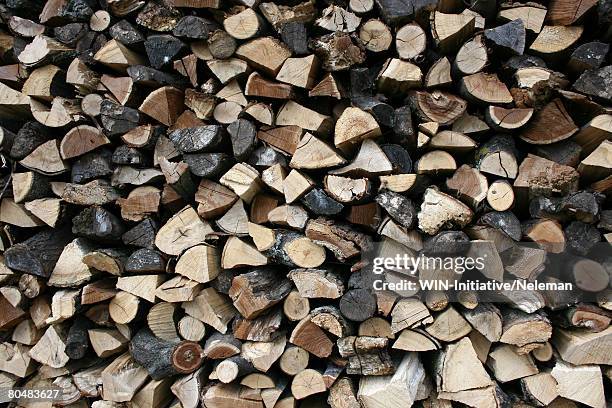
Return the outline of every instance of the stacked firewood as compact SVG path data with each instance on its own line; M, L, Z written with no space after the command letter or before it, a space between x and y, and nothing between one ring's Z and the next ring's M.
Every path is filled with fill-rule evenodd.
M604 392L612 376L612 292L610 288L612 225L609 194L612 190L612 70L608 43L612 37L612 3L608 0L558 0L500 4L494 0L78 0L7 0L0 2L0 388L60 389L52 400L23 399L11 403L21 407L258 408L321 407L343 408L468 407L605 407L611 397ZM485 269L475 272L481 281L571 283L572 291L531 290L482 292L467 290L375 290L374 257L447 253L467 243L469 256L486 255ZM412 280L449 276L447 271L421 269ZM404 277L385 273L386 284Z

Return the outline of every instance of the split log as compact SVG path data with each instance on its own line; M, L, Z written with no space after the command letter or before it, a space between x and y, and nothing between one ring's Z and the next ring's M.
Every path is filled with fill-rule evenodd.
M463 44L457 53L453 66L457 71L463 75L471 75L479 72L488 64L488 53L482 36L478 35L469 41Z

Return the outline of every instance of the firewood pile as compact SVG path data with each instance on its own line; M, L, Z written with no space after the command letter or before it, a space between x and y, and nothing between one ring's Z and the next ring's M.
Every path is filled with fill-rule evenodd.
M608 0L561 0L501 3L493 0L277 0L2 0L0 6L0 399L14 389L57 390L52 399L20 398L9 403L20 407L171 408L278 408L301 407L363 408L446 407L606 407L612 397L604 391L612 377L612 292L610 288L612 227L609 194L612 190L612 68L608 44L612 36L612 3ZM462 273L446 268L419 268L411 275L385 264L381 275L373 267L400 254L483 258L485 266ZM461 289L459 284L475 277L481 282L535 284L522 290ZM448 290L419 287L426 278L454 283ZM570 283L571 290L552 289Z

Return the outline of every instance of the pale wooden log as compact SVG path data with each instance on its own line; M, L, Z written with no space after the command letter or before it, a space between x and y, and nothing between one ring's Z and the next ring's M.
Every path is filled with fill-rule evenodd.
M612 340L612 328L610 326L605 330L597 333L588 331L584 329L578 329L573 331L562 329L556 330L551 342L559 352L562 358L569 363L578 365L587 364L608 364L610 361L609 353L605 351Z
M531 118L533 114L533 109L524 108L526 109L506 109L495 106L490 106L485 112L486 118L491 127L497 130L512 130L520 128L527 124L527 123Z
M538 342L545 342L551 337L552 327L548 319L539 314L530 315L517 310L508 310L503 317L503 329L500 341L504 343L517 345L519 347L529 343Z
M175 272L197 282L206 283L216 278L220 271L220 260L218 250L213 247L202 245L196 245L186 250L179 258L175 267Z
M355 179L332 175L327 175L324 179L325 190L329 193L331 197L341 203L354 203L359 202L367 198L371 192L371 184L368 179L364 178Z
M171 389L172 393L177 397L180 402L180 407L185 408L197 408L200 397L200 390L204 383L204 377L205 371L203 367L194 372L185 376L179 378L172 384ZM176 2L180 0L172 0Z
M317 57L314 55L310 55L302 58L287 58L284 62L280 70L276 76L276 80L301 88L310 89L314 87L319 64Z
M5 222L3 223L14 225L25 228L37 227L45 223L28 211L23 204L18 204L10 198L3 198L0 207L0 221Z
M305 132L299 126L284 126L267 129L260 129L257 133L257 138L284 152L295 156L296 149L300 144L300 140L307 142L311 140L304 136ZM299 162L299 158L294 160ZM322 149L325 151L329 149Z
M300 347L295 346L291 346L285 350L280 358L279 365L280 369L286 374L290 376L294 376L306 369L308 365L309 359L309 353L305 350Z
M53 368L60 368L65 366L69 359L65 352L66 344L66 334L63 328L58 325L50 325L38 342L29 352L30 357L42 364L45 364Z
M461 133L448 130L444 130L431 137L428 143L428 147L435 149L439 149L456 153L463 153L472 150L476 147L476 142L468 136Z
M152 333L158 338L169 341L178 341L178 335L176 330L174 317L175 315L177 306L175 304L166 302L160 302L152 306L147 315L147 324Z
M111 143L100 130L91 126L81 125L70 130L63 138L59 148L62 159L68 159L80 156L99 147Z
M230 237L227 241L223 249L221 256L221 266L225 269L229 269L244 266L260 266L268 264L268 258L256 249L256 248L236 237Z
M263 408L263 405L261 401L257 399L254 400L243 397L243 394L249 389L238 384L218 384L209 388L203 396L201 401L207 405L223 407L238 406L246 408ZM188 408L196 408L198 401L197 395L193 406L189 405Z
M457 169L451 178L447 179L446 183L446 187L473 208L478 207L483 200L487 197L488 187L488 183L486 177L481 174L477 169L464 165L463 165Z
M240 12L229 16L223 20L223 25L226 32L234 38L240 40L245 40L254 37L262 30L263 24L261 17L251 8L246 8Z
M202 218L207 219L214 218L224 213L227 209L231 207L238 198L238 196L231 190L210 180L202 179L195 195L195 200L199 203L197 209L198 213Z
M190 247L204 242L205 236L213 231L208 224L200 219L193 207L187 206L171 218L158 232L155 239L156 246L163 252L172 255L178 255L184 250Z
M454 158L447 152L440 150L433 150L426 153L416 162L416 170L417 174L443 174L453 172L458 168Z
M297 145L294 152L290 163L289 164L292 168L299 169L315 169L338 166L346 163L346 160L334 149L318 138L307 132Z
M146 369L135 363L129 353L124 353L108 365L102 372L101 377L103 390L102 395L105 400L117 402L123 402L132 400L137 391L146 381L148 377Z
M312 97L313 96L329 96L338 99L342 98L343 91L334 78L331 73L327 73L320 82L319 82L309 91L308 95Z
M191 341L200 342L205 337L206 331L204 324L199 320L191 316L186 315L179 321L178 326L178 330L180 335L183 339Z
M168 86L162 87L152 92L148 95L140 106L139 110L167 126L173 125L183 110L184 93L181 91L173 87Z
M413 298L407 298L399 301L393 308L391 314L392 318L392 322L391 324L393 333L397 333L404 329L411 327L416 327L423 324L433 323L433 319L430 314L426 306L421 302Z
M198 119L208 119L212 118L217 102L216 98L212 95L209 95L195 91L191 89L185 89L184 104L193 111ZM162 112L160 113L165 117L168 117ZM152 103L153 108L154 110L154 106Z
M426 332L435 338L442 341L449 342L456 340L465 336L471 331L471 327L467 321L452 307L449 307L434 318L434 322L425 328Z
M507 104L513 102L513 98L505 84L498 79L497 75L493 74L487 74L480 72L478 73L466 76L461 79L460 88L462 96L476 103L487 104Z
M243 200L237 200L231 208L220 218L216 222L217 226L223 231L229 234L239 236L248 235L248 217L244 208Z
M240 46L236 51L236 56L247 61L254 67L272 76L277 74L285 60L291 56L291 53L285 45L272 37L262 37L250 41Z
M145 408L146 407L157 408L170 403L172 395L170 391L171 381L170 377L159 380L152 380L150 381L136 393L132 401L133 406Z
M494 377L500 382L506 382L536 374L538 374L538 370L529 354L520 355L511 345L500 345L494 349L489 353L489 357L487 361L487 365L493 372Z
M604 140L595 150L579 163L578 169L580 175L588 180L598 180L603 179L611 175L612 171L609 160L612 153L612 141L608 140Z
M554 59L556 58L570 47L579 39L583 32L583 26L559 26L545 25L540 32L529 48L530 51L546 59Z
M119 333L119 331L110 329L92 329L88 331L89 339L93 349L98 357L107 357L120 352L127 346L128 340Z
M396 49L401 59L409 60L413 59L425 51L426 45L426 35L422 28L417 23L412 23L403 26L397 30L395 41L396 43Z
M63 59L68 58L71 54L74 56L71 49L54 39L41 34L36 36L35 36L31 43L28 43L18 57L19 61L28 67L35 67L50 62L58 61L59 63Z
M405 353L397 366L395 374L381 377L375 376L364 377L360 382L357 395L358 399L363 406L369 408L383 408L381 407L396 408L413 404L417 397L417 393L421 383L425 380L425 371L416 353Z
M366 320L359 325L358 332L358 336L385 337L391 339L395 337L391 329L391 325L384 319L379 317L373 317Z
M21 91L23 94L50 102L52 101L54 96L66 96L66 93L61 89L64 84L62 77L64 73L61 69L53 65L47 65L31 72L29 77L24 83Z
M261 189L261 181L258 171L246 163L239 163L235 165L220 178L220 183L228 187L238 195L243 200L249 204L253 198Z
M22 93L11 88L3 83L0 83L0 116L5 117L11 117L15 116L21 118L25 118L30 117L31 113L30 102L30 97Z
M281 357L286 345L286 336L280 335L271 341L247 342L243 345L241 354L246 360L251 362L256 369L263 372L269 372L271 366ZM275 388L275 383L279 385L279 379L275 377L271 388ZM244 382L243 385L247 385Z
M458 48L464 41L468 37L472 34L475 28L475 17L463 14L447 14L436 11L430 17L432 35L439 49L446 53L450 52Z
M302 207L293 205L282 205L268 212L268 221L274 224L285 226L300 230L303 230L308 220L308 213Z
M248 78L245 87L245 96L255 96L278 99L290 99L295 96L291 85L281 83L269 80L261 76L257 72L253 72Z
M451 70L451 65L447 57L443 57L438 60L431 66L424 79L424 83L425 87L429 89L439 87L443 87L448 85L452 83Z
M111 318L117 323L122 324L126 324L134 320L137 316L140 306L140 301L138 297L127 292L119 291L113 298L108 306L108 310Z
M141 65L145 62L142 57L119 42L113 39L109 41L101 48L98 51L93 58L97 61L119 72L125 72L128 66L137 65Z
M8 342L3 342L0 346L0 366L3 372L23 379L36 370L36 361L29 354L32 348L19 344L12 344Z
M526 30L528 30L536 34L541 31L547 12L546 8L536 3L523 4L519 3L510 5L506 8L502 8L498 13L498 18L503 21L511 21L521 19L525 25Z
M270 105L263 103L258 103L252 102L245 107L243 112L251 117L260 123L270 126L275 125L275 115L270 106Z
M349 3L349 8L355 13L359 14L363 14L367 13L373 9L374 7L374 0L350 0Z
M605 114L596 116L581 128L572 139L582 147L581 155L584 156L588 155L594 151L603 141L612 139L612 115Z
M452 126L452 130L455 131L470 135L479 135L489 130L489 126L482 120L475 116L466 113L454 122Z
M380 52L388 50L391 45L393 40L393 36L388 26L378 19L371 19L361 25L359 32L359 37L364 44L364 47L371 52Z
M138 97L138 93L135 88L133 79L130 77L116 77L104 74L100 79L100 87L109 91L121 105L130 105L134 104L137 97Z
M88 281L92 278L93 273L86 264L82 262L83 257L93 249L90 243L81 238L77 238L65 246L65 247L56 263L47 283L51 286L62 287L74 287Z
M325 392L327 388L326 387L321 373L312 369L307 369L298 373L294 378L291 385L291 391L294 397L299 400L318 393Z
M220 295L212 288L207 288L202 290L198 296L193 301L185 302L181 305L185 309L185 313L211 326L216 330L222 333L227 332L227 324L238 312L227 298Z
M43 174L51 175L55 175L66 172L70 167L65 163L61 157L59 149L59 141L55 140L49 140L38 147L22 160L19 163L25 167Z
M291 321L297 321L301 320L307 316L310 311L310 307L309 300L301 296L298 291L291 291L284 300L283 305L283 311L286 317Z
M409 328L401 331L397 339L391 348L402 350L420 352L440 349L440 343L434 338L429 335L424 331L419 329L410 330Z
M206 62L206 65L222 84L226 84L233 80L243 76L249 71L249 67L246 61L235 58L231 58L224 60L220 60L212 59L211 55L211 59ZM194 52L199 58L201 57L195 50Z
M329 31L336 32L340 31L350 33L355 31L360 24L361 18L350 12L340 7L333 5L331 5L323 10L322 11L322 16L315 21L314 25Z
M49 324L64 321L74 316L76 313L78 305L79 290L60 290L55 293L52 298L51 309L51 315L45 321Z
M80 105L77 100L64 98L59 96L52 99L50 108L46 104L33 99L30 100L30 106L32 114L37 121L46 126L51 127L62 127L81 120L82 118L80 109Z
M455 69L463 75L471 75L480 72L488 63L487 49L482 36L478 35L471 40L462 45L458 52L453 65Z
M424 192L424 201L418 214L419 228L430 235L436 234L442 226L451 223L460 227L463 227L469 223L473 215L472 210L461 202L431 187Z
M605 400L602 375L600 367L595 365L575 366L571 365L559 360L552 369L551 373L557 383L557 390L560 396L586 405L592 407L605 407Z
M574 169L568 166L560 165L552 161L548 160L532 155L528 155L523 161L519 168L519 173L513 185L516 196L527 193L531 195L537 190L545 194L549 194L553 192L558 192L565 194L576 190L579 176L578 172Z
M314 182L307 176L293 169L287 176L283 181L283 191L285 198L286 203L290 204L302 197L314 187Z
M479 360L473 347L471 341L467 338L463 338L458 342L447 346L444 353L441 355L442 361L441 372L438 380L438 385L442 391L453 393L478 388L486 387L492 384L492 381ZM469 377L465 374L470 373Z
M294 269L287 275L289 279L293 281L300 295L305 298L330 298L335 299L341 297L344 291L344 286L340 276L333 272L323 269Z
M332 126L332 122L330 117L319 113L303 106L293 101L288 101L278 111L276 119L276 125L281 126L286 126L293 125L301 127L303 129L323 134L330 130Z
M420 87L422 80L422 73L420 68L412 63L393 58L387 61L381 70L377 78L377 86L384 93L392 95L402 94L408 91L408 90Z
M553 25L558 25L562 26L571 25L577 21L582 19L585 14L595 7L597 3L593 0L577 3L565 0L554 0L549 5L548 12L545 21Z
M213 116L217 122L227 125L237 120L239 115L242 111L242 106L236 102L230 101L226 101L220 103L216 105L213 112Z
M23 18L17 16L13 16L9 18L8 24L9 28L15 33L23 37L34 37L44 33L44 26L40 24L35 23L34 21Z
M13 197L13 201L16 203L21 203L24 201L34 200L45 196L51 194L51 191L48 179L35 172L26 172L22 173L13 173L12 177Z
M511 184L505 181L501 180L497 180L491 184L487 192L486 199L487 197L487 202L494 210L499 211L505 211L509 209L513 206L515 197L513 189Z
M396 174L398 175L381 176L379 177L380 181L380 190L387 190L398 193L406 193L415 187L418 183L419 176L416 174Z
M559 395L556 389L557 383L553 376L549 373L541 373L522 378L520 383L524 394L525 394L531 399L540 404L549 405L553 400L559 396Z
M73 85L79 93L86 93L97 89L100 81L100 75L88 67L84 62L77 58L75 58L69 66L66 75L66 83Z

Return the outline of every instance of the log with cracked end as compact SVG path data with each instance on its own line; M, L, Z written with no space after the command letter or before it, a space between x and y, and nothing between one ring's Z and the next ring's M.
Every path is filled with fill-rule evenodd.
M462 228L470 222L473 216L472 210L464 204L448 195L441 192L433 187L429 187L424 194L424 200L417 216L418 220L419 228L427 234L434 235L441 229L447 226L451 225Z

